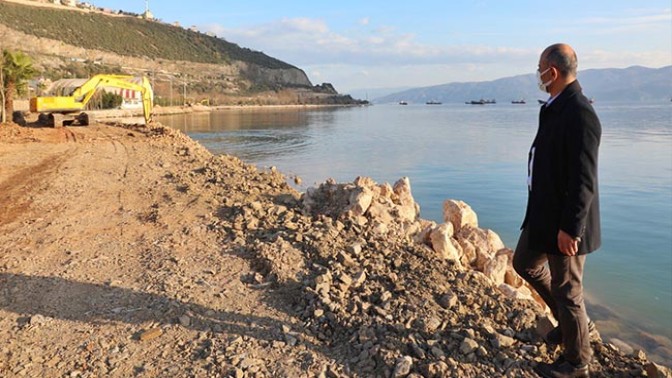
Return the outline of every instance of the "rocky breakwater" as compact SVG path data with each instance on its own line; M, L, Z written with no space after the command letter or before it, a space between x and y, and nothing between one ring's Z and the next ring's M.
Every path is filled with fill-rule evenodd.
M493 231L479 228L476 215L467 204L451 199L444 203L445 223L439 224L419 218L419 207L414 201L409 180L405 177L392 185L379 185L369 178L359 177L353 183L341 184L330 181L306 191L299 200L269 212L283 224L264 240L257 239L250 253L255 253L259 264L258 284L271 286L280 291L287 290L293 309L303 322L305 334L291 336L291 344L313 341L330 349L335 362L322 372L321 376L440 377L534 377L533 366L542 361L551 361L558 356L559 350L548 348L541 339L537 330L538 321L546 317L545 312L511 267L512 252ZM595 357L590 372L598 377L670 376L666 369L647 361L642 352L626 355L614 346L594 340ZM262 204L253 204L245 211L250 214L263 208ZM260 220L250 216L246 222L256 228Z

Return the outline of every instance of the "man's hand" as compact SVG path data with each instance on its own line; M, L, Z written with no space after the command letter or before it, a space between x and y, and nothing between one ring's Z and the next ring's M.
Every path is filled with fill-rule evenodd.
M567 256L575 256L578 251L578 246L579 240L574 238L567 233L562 230L559 230L557 238L558 240L558 247L561 253Z

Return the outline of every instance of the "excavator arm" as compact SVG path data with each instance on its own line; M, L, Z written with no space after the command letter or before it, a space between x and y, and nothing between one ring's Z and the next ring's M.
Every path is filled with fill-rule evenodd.
M150 123L153 104L153 91L148 79L143 76L140 85L131 81L135 77L126 75L109 75L101 74L94 76L79 87L74 90L70 96L35 97L31 99L30 104L31 111L36 112L61 112L65 113L83 111L99 87L110 87L134 90L140 92L142 96L143 109L143 113L146 123Z

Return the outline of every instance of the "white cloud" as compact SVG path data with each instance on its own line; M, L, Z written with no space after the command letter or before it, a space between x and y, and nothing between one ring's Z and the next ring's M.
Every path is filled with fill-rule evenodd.
M641 10L630 10L631 14L627 16L611 17L600 17L586 18L578 21L581 24L594 26L605 25L609 26L618 25L645 25L650 26L659 23L668 23L672 21L672 11L671 7L666 9L658 10L639 9Z
M655 51L635 52L596 50L584 52L579 58L579 69L596 68L603 68L607 67L614 68L623 68L634 65L638 65L650 67L657 67L663 65L672 65L672 55L670 51Z
M289 19L282 19L280 22L281 30L292 31L300 33L321 33L319 34L327 33L329 29L324 21L320 20L316 20L305 18L293 18Z
M555 31L559 33L565 32L568 29L574 29L579 33L588 33L601 36L612 35L622 35L631 39L636 38L635 34L642 36L649 37L665 31L669 35L670 26L672 22L672 8L664 9L630 9L626 15L621 15L580 18L573 20L569 20Z
M393 27L380 27L366 33L347 34L333 32L322 20L301 19L284 19L271 23L243 29L227 29L219 25L205 26L206 31L212 31L239 45L262 51L270 55L299 66L320 64L343 63L366 65L433 64L451 62L493 62L512 57L536 58L537 51L501 47L475 46L438 46L419 43L416 35L408 33L398 33Z
M249 48L260 51L304 69L315 82L325 80L333 83L339 90L365 87L416 86L440 84L452 81L479 81L532 72L543 46L532 48L480 45L433 44L420 41L415 34L400 32L396 27L389 25L371 25L369 17L364 17L357 22L364 27L336 33L324 20L305 18L287 18L264 24L237 29L226 28L221 25L211 25L204 27L204 31L212 31L230 41ZM623 37L618 34L618 28L657 30L670 30L671 11L667 9L663 11L633 11L629 17L606 17L575 20L566 30L558 31L557 35L570 40L576 37L581 68L625 67L635 64L654 66L671 64L669 47L644 46L639 52L624 51L619 44ZM601 41L594 38L601 33L614 33L616 42L609 46L606 35Z

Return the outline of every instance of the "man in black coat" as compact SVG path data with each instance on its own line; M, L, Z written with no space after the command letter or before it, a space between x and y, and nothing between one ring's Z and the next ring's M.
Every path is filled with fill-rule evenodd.
M588 366L592 357L589 335L589 321L584 304L582 280L586 255L600 247L601 241L597 174L598 152L601 135L601 125L589 101L583 94L576 78L577 58L572 48L565 44L554 44L545 49L540 58L537 75L540 88L550 94L550 98L540 110L538 131L529 153L528 166L528 204L513 262L515 270L533 286L549 307L560 325L549 334L546 341L560 343L564 346L563 355L552 364L538 364L536 371L544 377L588 377Z

